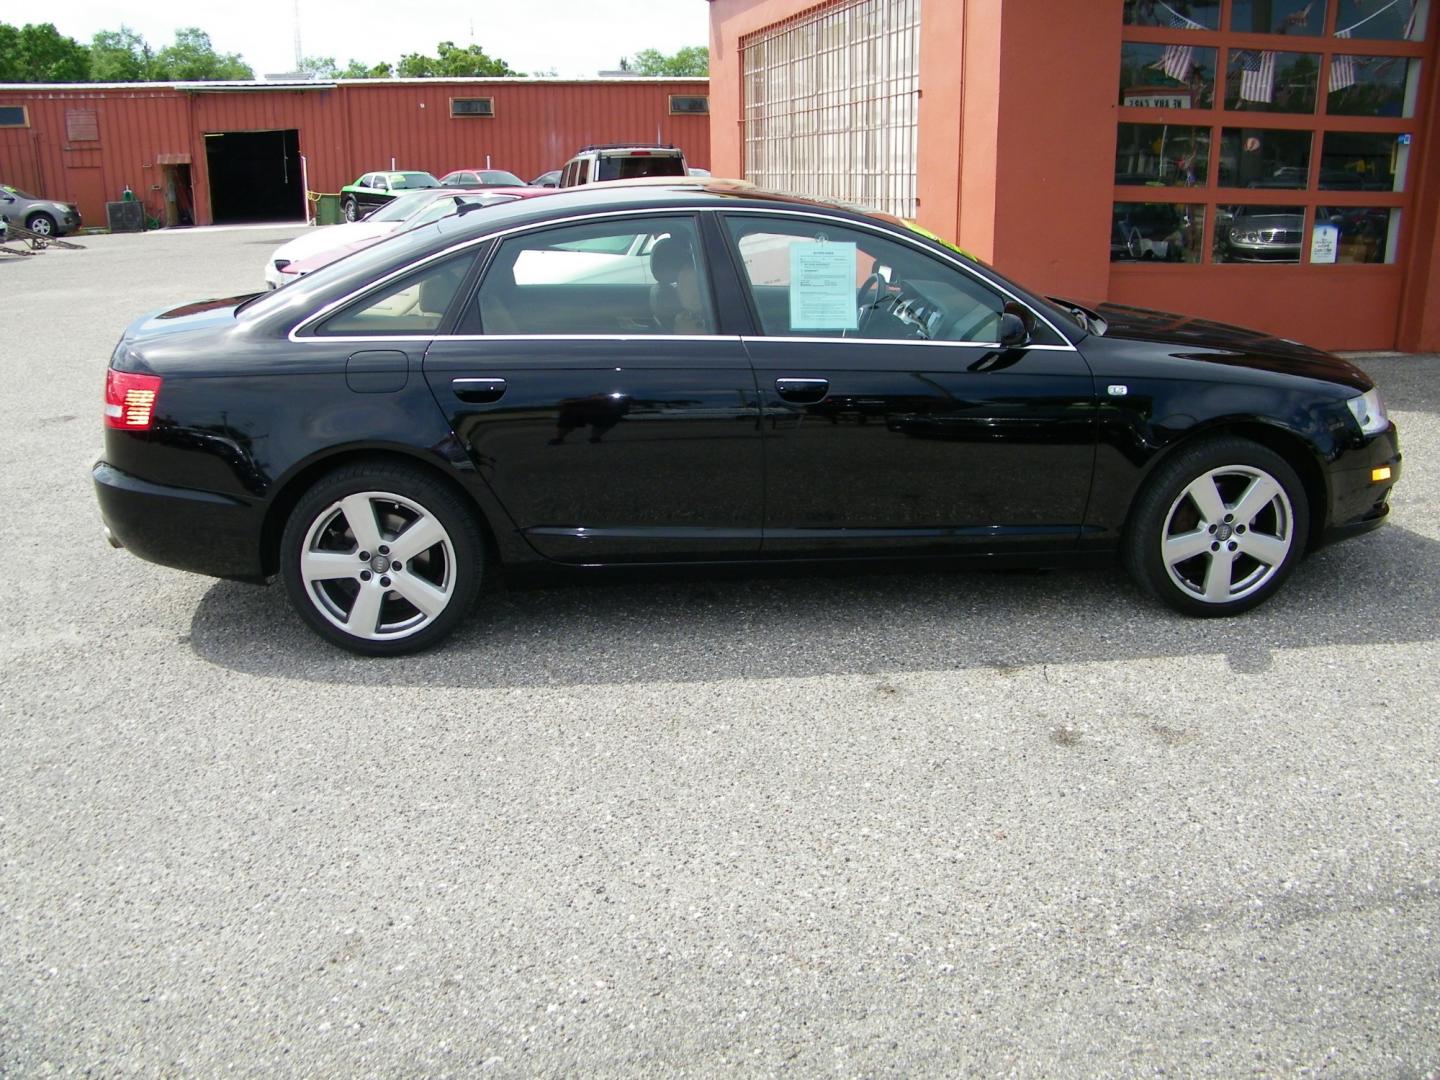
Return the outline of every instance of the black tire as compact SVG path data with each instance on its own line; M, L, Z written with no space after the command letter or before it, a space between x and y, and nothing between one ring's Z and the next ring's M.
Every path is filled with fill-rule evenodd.
M342 210L345 220L352 223L359 219L359 210L357 201L353 198L347 197L342 202Z
M1172 459L1162 464L1140 493L1132 510L1122 553L1128 571L1142 588L1178 611L1200 617L1228 616L1250 610L1273 595L1303 556L1308 538L1310 515L1305 490L1293 467L1282 457L1264 446L1236 437L1216 437L1179 450Z
M440 642L466 617L478 596L484 567L485 548L476 511L444 483L417 467L400 462L375 461L342 467L319 480L300 499L286 523L280 543L280 574L292 605L309 626L327 640L349 651L372 656L393 656L421 651ZM406 539L417 547L412 565ZM359 617L358 630L348 625Z
M28 216L25 223L25 228L34 233L47 237L58 235L58 227L55 218L49 214L42 211L36 211Z

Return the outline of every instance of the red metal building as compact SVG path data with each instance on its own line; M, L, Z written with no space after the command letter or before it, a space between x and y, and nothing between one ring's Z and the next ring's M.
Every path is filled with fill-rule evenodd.
M43 85L0 85L0 182L79 205L85 222L104 223L106 201L117 200L128 186L157 220L166 220L166 194L197 224L303 218L305 191L334 192L368 170L424 169L438 175L454 169L490 165L529 178L561 166L584 144L630 141L671 143L682 148L693 166L709 167L708 82L704 79L609 79L584 82L548 79L417 79L295 83Z

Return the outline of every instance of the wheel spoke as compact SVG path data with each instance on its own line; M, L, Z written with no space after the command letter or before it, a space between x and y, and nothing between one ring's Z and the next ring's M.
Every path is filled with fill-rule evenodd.
M340 502L341 510L361 550L374 553L382 541L373 504L367 496L356 494L347 497Z
M367 583L361 587L346 620L346 625L352 632L365 637L373 637L377 631L383 595L383 590Z
M1207 529L1202 528L1191 532L1166 537L1163 545L1164 559L1168 565L1174 566L1209 550L1214 538Z
M1272 536L1251 531L1236 537L1240 551L1251 556L1261 563L1274 567L1281 564L1290 550L1290 543L1286 540Z
M301 559L301 571L303 579L309 582L338 579L353 578L363 566L356 561L355 555L311 550L304 553Z
M1229 599L1232 580L1233 554L1223 547L1220 552L1212 552L1204 583L1204 597L1209 602L1222 602Z
M447 538L443 528L433 516L425 516L414 521L397 537L390 544L392 558L408 562L437 544L442 542Z
M430 619L437 616L444 610L450 598L448 593L419 577L408 573L402 572L392 577L392 588Z
M1211 475L1204 475L1192 482L1186 490L1198 508L1205 524L1222 522L1227 511L1224 501Z
M1280 492L1280 486L1268 475L1254 477L1236 504L1233 511L1236 522L1248 525Z

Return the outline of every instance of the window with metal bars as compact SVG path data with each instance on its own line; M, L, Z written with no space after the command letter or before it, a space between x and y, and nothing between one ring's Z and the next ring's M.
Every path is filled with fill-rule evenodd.
M785 22L742 40L744 83L744 177L762 187L857 204L912 218L917 210L920 0L841 0L835 4Z

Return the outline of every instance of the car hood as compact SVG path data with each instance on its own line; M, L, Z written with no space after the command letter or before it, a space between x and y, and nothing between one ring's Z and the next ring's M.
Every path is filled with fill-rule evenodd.
M1103 338L1151 342L1173 346L1178 354L1193 359L1319 379L1366 390L1373 386L1373 381L1354 364L1321 350L1259 331L1199 318L1105 302L1091 307L1106 321Z
M316 227L277 248L271 256L271 260L288 260L294 262L363 239L373 239L387 235L403 222L378 222L361 221L341 225Z

